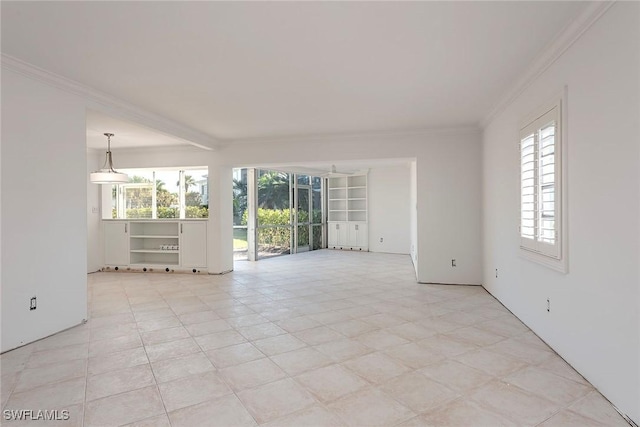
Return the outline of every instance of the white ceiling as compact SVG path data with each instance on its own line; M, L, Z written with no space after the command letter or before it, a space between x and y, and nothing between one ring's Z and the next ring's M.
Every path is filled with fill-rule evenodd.
M118 119L96 111L88 110L86 118L87 136L87 147L97 149L106 150L107 144L107 139L103 133L112 133L111 144L112 148L120 148L172 146L190 146L190 144L186 141L125 120Z
M580 2L90 2L1 2L2 52L104 92L224 141L285 136L408 130L476 125L543 49L587 4ZM98 123L90 132L108 132Z

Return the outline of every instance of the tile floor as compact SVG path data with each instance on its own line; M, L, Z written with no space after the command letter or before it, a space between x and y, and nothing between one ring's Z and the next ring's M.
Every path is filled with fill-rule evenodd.
M96 273L88 276L90 321L75 328L2 355L2 409L69 410L71 419L50 425L99 426L307 426L624 426L629 425L597 391L481 287L416 284L409 256L323 251L248 263L237 263L235 272L222 276L163 274Z

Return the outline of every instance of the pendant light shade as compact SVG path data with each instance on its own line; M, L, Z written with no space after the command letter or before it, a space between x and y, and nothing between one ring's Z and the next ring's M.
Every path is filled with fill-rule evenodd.
M97 184L103 184L126 183L129 179L127 174L115 171L113 167L112 154L110 148L110 138L115 135L109 133L104 133L108 141L108 148L106 154L105 162L101 170L95 171L90 174L90 182Z

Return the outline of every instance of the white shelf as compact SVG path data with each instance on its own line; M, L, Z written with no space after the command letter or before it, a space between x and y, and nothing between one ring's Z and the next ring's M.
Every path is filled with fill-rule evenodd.
M328 247L336 249L363 250L368 250L367 202L367 175L355 175L346 177L333 177L328 179L328 210L328 220L329 226Z
M137 238L154 239L164 239L166 238L169 239L171 238L176 239L180 237L177 235L132 235L129 237L133 238Z
M179 254L179 250L171 250L151 249L133 249L129 252L136 253L160 253L175 254Z

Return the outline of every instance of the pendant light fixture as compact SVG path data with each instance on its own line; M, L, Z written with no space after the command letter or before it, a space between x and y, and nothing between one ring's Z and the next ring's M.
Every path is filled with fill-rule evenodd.
M101 170L90 173L90 182L97 184L103 184L126 183L129 179L127 174L115 171L113 167L112 154L110 148L110 138L115 135L111 133L103 133L107 137L108 147L106 154L105 162Z

